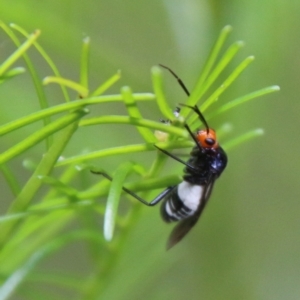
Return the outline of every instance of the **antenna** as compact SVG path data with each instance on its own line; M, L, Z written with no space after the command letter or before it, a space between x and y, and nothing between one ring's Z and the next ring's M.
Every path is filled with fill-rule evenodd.
M183 104L178 104L181 106L187 107L193 110L199 117L199 118L204 125L205 125L207 131L207 135L209 132L209 128L208 124L203 115L199 109L195 104L195 106L191 106ZM179 84L188 96L190 96L190 94L187 88L183 82L177 75L173 70L168 67L161 64L158 65L168 70L177 80Z
M177 80L179 84L183 89L187 95L188 96L190 96L190 94L187 88L183 82L176 74L176 73L166 66L165 66L161 64L158 65L168 70Z
M185 104L181 104L181 103L178 105L182 106L187 107L193 110L199 117L199 118L203 124L204 124L206 128L207 134L209 133L209 126L206 120L203 115L199 109L196 105L194 106L190 106Z

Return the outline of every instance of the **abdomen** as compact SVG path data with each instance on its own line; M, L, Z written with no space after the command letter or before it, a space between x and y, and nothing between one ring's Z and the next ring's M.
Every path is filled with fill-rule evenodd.
M166 197L161 206L161 214L163 219L167 222L178 221L186 218L194 214L197 210L200 204L201 199L203 199L204 186L192 184L186 181L182 181L173 191L173 192Z

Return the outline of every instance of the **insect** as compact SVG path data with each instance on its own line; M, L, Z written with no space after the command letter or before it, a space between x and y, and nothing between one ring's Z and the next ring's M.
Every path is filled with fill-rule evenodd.
M185 165L184 173L182 182L175 186L168 187L149 203L123 186L123 190L147 206L154 206L163 200L161 207L161 215L164 221L169 222L179 222L174 228L170 235L167 244L167 249L169 249L179 242L191 229L197 222L210 197L215 181L221 174L224 170L227 164L227 156L225 152L219 145L217 140L215 131L211 129L198 107L181 104L181 106L188 107L196 113L206 129L199 130L194 134L186 122L184 126L195 143L195 145L191 151L189 160L185 162L171 153L154 145L160 151L177 161ZM191 95L182 80L169 68L163 65L159 65L168 70L177 80L180 85L188 96ZM94 172L92 173L100 174L110 180L113 180L108 174L101 172Z

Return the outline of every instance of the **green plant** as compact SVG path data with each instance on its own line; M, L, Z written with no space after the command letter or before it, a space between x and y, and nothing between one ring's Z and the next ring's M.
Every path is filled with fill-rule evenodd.
M136 105L137 101L155 101L165 119L173 120L173 114L164 95L161 70L157 67L152 68L153 93L133 93L129 87L123 87L120 94L112 95L102 95L122 76L118 72L90 93L88 72L89 38L84 39L80 67L80 81L76 82L61 77L58 69L45 51L36 41L39 31L30 35L17 25L7 26L0 22L1 27L17 46L17 50L0 66L1 83L23 73L23 68L9 68L23 55L33 81L41 105L39 111L0 126L0 134L4 135L36 121L43 120L43 126L38 130L0 154L1 171L15 198L8 210L1 218L0 242L1 246L0 259L1 280L0 299L6 299L13 294L19 292L31 299L40 299L39 295L25 289L28 279L37 282L45 280L63 288L73 290L84 299L97 299L104 289L119 255L140 213L142 205L135 200L130 199L128 211L124 217L117 213L123 185L136 192L143 192L146 199L147 192L180 183L180 175L173 175L158 177L167 157L158 151L151 167L148 171L140 164L126 161L115 170L112 183L100 177L97 184L89 183L84 190L78 190L70 185L81 172L89 172L93 167L90 160L100 158L138 152L155 151L154 143L163 149L191 148L193 144L182 124L189 111L183 107L181 115L182 119L167 126L160 122L144 119ZM195 105L200 101L203 112L211 106L253 60L252 56L248 57L234 69L218 88L212 88L224 69L233 59L243 45L240 41L232 44L221 58L217 58L232 27L226 26L222 31L187 102L188 105ZM73 135L83 126L90 126L110 123L131 125L140 135L144 143L101 150L59 160ZM62 275L47 273L34 277L34 268L44 258L78 240L86 244L94 267L85 281L76 279L70 274ZM20 187L15 173L8 165L14 158L41 142L45 142L47 151L38 164L33 167L32 175L24 185ZM128 116L112 115L83 119L93 106L108 102L123 102L127 108ZM206 116L208 120L248 101L278 90L278 86L271 86L235 99L216 109ZM34 66L26 52L30 46L34 46L51 68L54 75L41 80L38 76ZM54 82L60 86L63 100L60 105L49 106L43 86ZM233 148L262 134L262 129L256 129L222 143L229 153ZM104 218L104 236L100 235L97 223L90 220L89 215L91 211ZM81 226L64 232L66 225L76 218L81 218ZM157 141L153 129L168 133L166 141ZM140 179L131 183L124 183L131 172L137 174ZM200 126L195 116L190 116L189 121L193 130ZM36 200L36 193L43 187L47 187L46 195ZM76 91L78 98L71 101L67 88ZM14 31L26 36L26 40L22 45ZM218 128L219 136L225 139L226 128ZM63 169L60 176L53 175L53 169ZM117 234L113 235L115 226L119 228ZM80 216L76 212L88 209ZM53 122L52 117L59 115ZM47 295L42 295L45 300Z

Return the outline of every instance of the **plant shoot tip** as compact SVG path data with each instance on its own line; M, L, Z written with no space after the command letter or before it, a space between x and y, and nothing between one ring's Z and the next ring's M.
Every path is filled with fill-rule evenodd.
M255 133L259 135L264 135L265 133L264 129L260 128L259 128L255 130Z
M245 44L245 42L241 40L242 41L237 41L236 44L241 47L243 47Z
M227 31L225 32L229 32L233 30L233 27L230 25L226 25L222 30L223 32Z
M161 70L158 65L157 66L153 66L151 69L151 73L156 75L160 74L159 75L161 74Z
M36 29L35 31L34 29L33 35L40 35L41 31L40 29Z
M225 123L221 126L221 130L227 133L231 132L233 130L233 126L232 123L227 122Z
M90 39L91 40L89 36L85 36L87 37L83 38L83 43L87 44L90 43Z
M47 85L49 82L49 77L48 76L46 77L42 80L42 84L45 85Z
M131 88L128 86L125 86L121 87L121 92L131 93Z
M112 238L112 236L111 235L105 234L104 237L107 242L111 242Z

